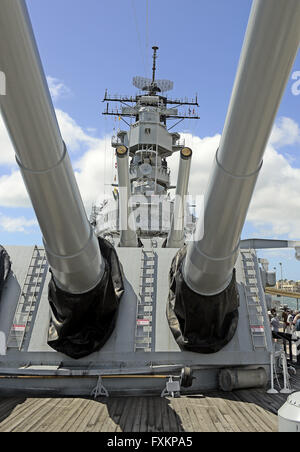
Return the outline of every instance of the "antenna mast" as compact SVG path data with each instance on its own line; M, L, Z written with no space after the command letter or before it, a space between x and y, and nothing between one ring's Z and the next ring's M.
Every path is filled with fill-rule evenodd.
M156 83L155 82L156 65L157 54L157 50L160 49L156 46L153 46L152 48L154 52L153 53L153 67L152 84Z
M141 77L137 76L133 78L133 85L140 90L147 93L140 94L134 97L132 96L110 96L106 89L103 102L107 102L106 112L105 110L102 115L117 116L129 125L124 119L124 117L133 117L138 121L139 111L136 105L127 105L130 104L136 104L142 102L144 106L147 105L153 105L153 99L149 100L150 103L147 103L147 99L155 95L164 106L164 109L162 122L165 124L167 119L176 120L193 119L200 119L197 115L194 108L193 109L189 108L188 113L178 114L177 107L184 106L195 107L199 107L197 96L196 99L168 99L164 93L173 89L173 81L162 79L158 80L156 78L157 62L159 46L153 46L153 57L152 78ZM122 109L118 108L114 109L109 109L109 102L118 102L123 105ZM173 108L167 108L168 104L177 106ZM179 123L177 123L167 130L170 130Z

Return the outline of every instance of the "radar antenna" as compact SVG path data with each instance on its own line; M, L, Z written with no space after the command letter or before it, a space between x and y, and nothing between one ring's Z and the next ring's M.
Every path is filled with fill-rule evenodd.
M152 76L152 80L148 78L142 77L137 77L139 76L133 78L133 85L139 89L143 91L148 91L150 95L154 95L158 92L164 92L172 90L174 85L172 81L168 80L155 80L156 74L156 69L157 51L159 47L153 45L153 61Z
M195 107L199 107L197 95L195 99L170 99L159 93L164 93L173 89L175 82L165 79L156 80L157 62L158 55L157 54L159 47L153 45L153 56L152 79L139 76L135 76L133 79L133 85L141 91L147 92L147 94L139 94L135 97L131 96L110 96L106 89L103 102L107 102L106 112L105 110L102 115L117 116L125 122L129 126L123 117L133 117L137 119L139 114L137 105L127 105L130 104L136 104L142 102L143 106L148 105L153 105L153 101L152 96L158 97L159 102L163 103L164 109L161 116L162 120L165 124L167 119L176 120L193 119L200 119L197 115L194 108L189 108L187 113L182 114L178 114L177 107L184 106ZM123 108L109 109L109 102L118 102L122 104ZM168 108L168 104L177 106L173 108ZM167 130L170 130L179 123L177 123Z

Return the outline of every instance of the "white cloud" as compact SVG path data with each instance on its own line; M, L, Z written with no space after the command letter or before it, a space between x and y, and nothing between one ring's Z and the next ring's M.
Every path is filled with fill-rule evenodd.
M108 141L98 139L91 136L87 133L66 113L61 110L57 109L56 113L63 138L70 154L77 151L87 150L79 161L74 165L77 169L77 176L82 194L82 196L86 203L88 214L92 203L98 198L98 193L104 192L104 186L102 182L104 179L105 151ZM14 168L10 172L6 171L0 178L0 205L7 207L31 207L31 203L24 184L20 171L15 168L16 164L14 151L4 124L0 117L0 166L9 165Z
M83 148L85 149L97 146L100 140L91 136L87 133L78 125L74 119L70 117L67 113L59 109L56 109L56 114L63 138L65 142L69 152L79 151Z
M56 78L49 76L48 75L47 80L48 84L51 96L52 96L53 101L56 101L61 98L67 97L71 95L71 90L60 80Z
M0 177L0 205L6 207L31 207L31 203L24 184L20 171L14 170L10 174L6 174Z
M278 149L282 147L295 144L300 142L300 128L298 124L292 119L287 117L281 117L275 125L274 125L269 142L270 144Z
M74 165L76 177L86 210L89 215L91 211L92 204L101 202L105 196L111 197L112 189L110 185L113 181L114 175L116 171L114 167L114 161L113 151L110 144L110 137L107 137L101 140L97 140L94 144Z
M276 236L285 235L289 238L300 238L300 169L292 167L288 160L283 156L277 152L273 146L269 145L266 151L263 165L249 210L247 219L252 222L255 227L265 235L269 232L270 237Z
M38 223L36 219L31 219L29 220L24 217L18 217L16 218L4 216L5 215L0 214L0 227L7 232L12 233L18 232L29 233L31 232L33 227L37 227Z

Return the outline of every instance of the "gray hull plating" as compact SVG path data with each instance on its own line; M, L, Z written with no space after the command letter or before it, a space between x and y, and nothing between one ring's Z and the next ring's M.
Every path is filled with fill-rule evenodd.
M217 353L207 355L181 351L175 341L169 328L166 316L166 306L169 288L168 271L177 249L147 248L118 248L117 252L124 269L126 290L122 299L116 327L112 335L101 351L79 360L74 360L51 349L47 344L47 336L50 314L47 293L50 274L47 265L42 269L38 285L32 259L34 247L6 247L11 257L13 271L5 287L0 306L0 328L7 340L6 355L0 357L0 393L88 395L96 385L98 376L104 376L104 385L109 393L122 394L159 393L164 389L166 382L164 375L179 375L183 366L193 367L195 379L189 392L216 388L218 371L223 368L248 366L252 368L264 367L268 373L272 342L263 290L257 258L254 250L241 250L236 266L238 287L240 298L238 330L230 343ZM26 299L25 287L29 294L35 289L34 303L23 303L21 307L25 314L22 325L15 315L16 311L20 312L20 294L24 293ZM28 279L28 273L34 275ZM145 374L144 378L136 377Z

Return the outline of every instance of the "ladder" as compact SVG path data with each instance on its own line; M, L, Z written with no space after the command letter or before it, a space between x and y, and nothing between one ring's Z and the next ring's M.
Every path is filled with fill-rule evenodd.
M243 268L244 280L245 281L244 288L247 309L251 336L253 348L254 350L267 348L264 319L263 312L260 300L259 289L259 285L260 283L257 278L257 272L259 269L257 266L256 256L254 252L250 250L241 250Z
M22 349L26 336L30 329L32 319L37 307L37 301L42 290L45 277L48 267L48 265L44 248L40 248L35 245L23 286L19 297L13 321L10 331L7 343L8 348L16 348L20 350Z
M153 309L155 305L156 293L156 279L157 257L153 250L147 251L142 250L141 267L139 289L139 296L137 300L135 337L134 346L134 352L142 351L145 352L152 352L153 313Z

